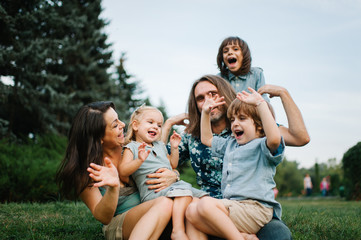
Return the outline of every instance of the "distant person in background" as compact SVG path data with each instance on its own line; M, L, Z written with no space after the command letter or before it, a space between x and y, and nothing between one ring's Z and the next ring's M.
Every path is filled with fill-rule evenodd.
M306 196L310 196L312 193L312 189L313 187L310 175L308 173L305 175L304 182L304 187L306 194Z
M330 175L327 175L326 178L326 180L328 184L328 195L331 190L331 179Z
M279 192L280 191L276 188L278 187L274 187L273 189L274 195L275 200L276 199Z
M320 184L320 191L321 189L322 196L326 196L328 195L329 185L328 181L327 181L326 177L324 177Z

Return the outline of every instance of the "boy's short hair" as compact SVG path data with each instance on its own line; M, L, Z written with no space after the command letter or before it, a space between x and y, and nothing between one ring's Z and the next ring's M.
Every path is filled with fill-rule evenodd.
M260 137L264 137L265 135L261 119L256 106L243 102L236 98L237 99L233 100L229 107L227 111L227 118L230 119L234 116L239 116L243 114L253 119L256 129L257 132L259 133ZM265 101L267 104L270 110L273 117L274 119L275 117L272 105L269 102Z

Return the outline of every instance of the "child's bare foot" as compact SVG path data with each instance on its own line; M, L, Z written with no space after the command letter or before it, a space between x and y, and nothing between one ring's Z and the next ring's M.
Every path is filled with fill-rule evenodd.
M241 234L245 240L259 240L257 236L254 234L241 233Z
M185 232L183 231L172 231L171 238L173 240L189 240L189 239Z

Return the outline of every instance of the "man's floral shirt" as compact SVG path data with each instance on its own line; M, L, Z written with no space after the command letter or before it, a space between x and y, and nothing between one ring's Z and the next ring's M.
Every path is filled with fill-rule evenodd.
M191 165L195 172L197 176L197 183L203 191L210 193L210 196L217 198L222 198L221 189L222 169L223 163L223 159L216 156L212 156L211 148L206 146L202 144L200 139L192 137L192 135L187 133L182 133L182 138L181 142L179 146L179 166L189 160L191 161ZM215 136L220 136L226 138L231 134L231 131L224 129L219 135L213 134Z

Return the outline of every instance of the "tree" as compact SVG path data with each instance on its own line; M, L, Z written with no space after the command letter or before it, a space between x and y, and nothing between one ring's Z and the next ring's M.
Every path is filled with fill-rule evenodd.
M1 102L1 114L0 118L5 119L8 123L8 128L7 135L9 136L12 132L19 136L23 135L27 136L31 132L36 133L44 131L47 126L58 125L55 118L48 109L52 107L52 85L57 84L63 80L65 76L53 75L48 75L46 67L46 58L55 54L52 50L55 46L50 39L42 34L45 30L46 26L46 17L51 20L54 16L54 12L50 5L37 0L29 1L13 1L2 1L0 8L0 37L0 76L6 76L14 82L5 94L5 101Z
M320 170L319 165L316 161L315 166L315 174L313 180L313 192L320 192L320 188L319 185L321 181L320 176Z
M302 173L298 170L298 163L294 161L288 161L285 157L281 164L278 165L277 168L276 174L274 178L278 188L280 197L281 196L297 196L302 193L303 185L303 177Z
M119 61L119 65L115 65L116 72L112 77L113 86L108 93L109 99L115 103L117 111L119 114L119 118L123 120L127 124L134 109L142 104L144 100L140 98L140 94L142 93L142 89L138 87L140 83L136 80L135 80L133 75L128 74L124 67L124 64L126 60L125 53L122 53Z
M343 156L342 162L343 164L344 175L345 193L347 199L350 200L361 200L361 146L361 142L358 142L355 146L351 147Z
M111 59L112 55L112 51L108 49L111 45L107 43L107 36L102 30L106 26L107 22L99 17L102 11L101 0L70 0L66 1L61 1L62 5L56 8L60 19L61 17L60 25L55 28L52 33L55 37L64 40L64 44L60 45L61 51L60 59L54 59L51 71L66 76L65 81L56 88L57 91L70 97L70 105L62 107L62 111L57 113L57 118L64 122L69 122L79 107L84 104L95 101L106 100L109 98L108 92L114 87L113 83L110 79L110 75L107 71L113 63Z
M72 117L80 105L94 101L108 99L107 93L114 87L107 72L112 63L111 58L112 52L108 50L110 45L106 43L107 35L101 32L106 23L100 16L101 10L101 0L71 0L67 1L55 0L32 0L28 1L14 0L3 0L0 6L0 69L0 77L5 76L14 82L7 87L11 89L6 93L4 84L0 83L1 96L0 109L0 120L6 123L8 135L13 133L19 136L27 136L31 133L36 135L51 131L66 133Z

